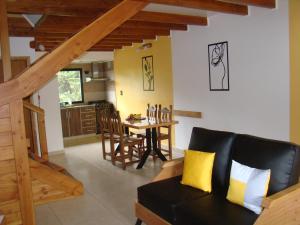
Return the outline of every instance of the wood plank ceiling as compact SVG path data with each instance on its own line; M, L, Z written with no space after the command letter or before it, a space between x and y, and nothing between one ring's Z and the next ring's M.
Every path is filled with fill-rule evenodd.
M50 51L79 31L100 15L104 13L122 0L45 0L41 1L31 0L7 0L7 11L9 15L8 23L10 36L34 37L35 40L29 45L39 51L39 46L43 46L46 51ZM96 51L111 51L115 49L119 49L125 46L129 46L133 43L140 43L147 39L153 39L157 36L165 36L170 35L170 30L177 30L186 31L188 25L208 26L208 17L160 12L141 11L102 40L89 50ZM276 8L276 0L136 0L139 1L147 1L151 3L196 9L221 13L234 14L243 16L248 15L248 5L254 5L259 7L272 8ZM33 28L21 14L42 14L43 16L39 23Z

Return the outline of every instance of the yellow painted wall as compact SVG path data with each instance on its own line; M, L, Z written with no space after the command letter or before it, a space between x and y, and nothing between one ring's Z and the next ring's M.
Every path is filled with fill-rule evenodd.
M300 0L290 0L290 39L290 43L291 77L291 125L290 131L291 141L300 144Z
M127 47L124 49L115 51L114 59L115 69L116 94L117 98L117 107L120 112L123 119L132 113L140 113L145 116L147 103L154 104L161 104L164 106L168 106L173 103L173 85L172 74L171 41L170 37L159 37L158 40L150 41L146 41L152 43L152 48L145 50L137 50L137 48L141 46L141 43L136 44L132 47ZM143 91L142 61L142 57L153 55L154 81L155 91ZM123 91L123 96L120 95L120 91Z

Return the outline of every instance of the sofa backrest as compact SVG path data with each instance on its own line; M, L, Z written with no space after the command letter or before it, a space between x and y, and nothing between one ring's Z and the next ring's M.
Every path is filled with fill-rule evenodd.
M300 157L299 146L286 142L271 140L252 136L248 135L237 135L233 144L232 159L240 163L254 168L263 169L271 169L271 176L269 189L268 194L269 195L273 194L282 190L298 182L300 167Z
M215 162L214 160L213 175L212 182L213 192L217 192L223 195L226 195L228 187L229 178L230 172L229 164L231 161L231 154L232 146L234 139L236 135L234 133L204 129L205 128L194 127L192 133L189 146L189 150L197 150L207 152L216 152Z

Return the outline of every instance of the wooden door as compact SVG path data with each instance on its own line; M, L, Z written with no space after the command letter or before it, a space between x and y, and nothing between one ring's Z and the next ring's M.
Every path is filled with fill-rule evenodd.
M63 137L69 137L70 135L69 119L69 110L67 109L61 109L61 121L62 127Z
M12 56L11 61L12 77L14 78L18 76L22 72L29 66L29 57L13 57ZM2 60L0 60L0 82L1 84L4 80L3 69Z
M80 108L70 108L69 111L70 112L69 115L70 115L69 120L70 132L70 136L74 136L81 135L82 133L81 123L81 119Z

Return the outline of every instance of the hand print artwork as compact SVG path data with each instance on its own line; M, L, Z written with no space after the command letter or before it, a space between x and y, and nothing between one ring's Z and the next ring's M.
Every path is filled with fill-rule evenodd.
M219 42L221 43L217 43L208 45L209 69L209 76L210 90L213 91L229 91L229 71L228 50L228 42Z
M147 56L142 58L142 62L143 80L143 90L146 91L154 91L154 77L153 60L153 56Z

